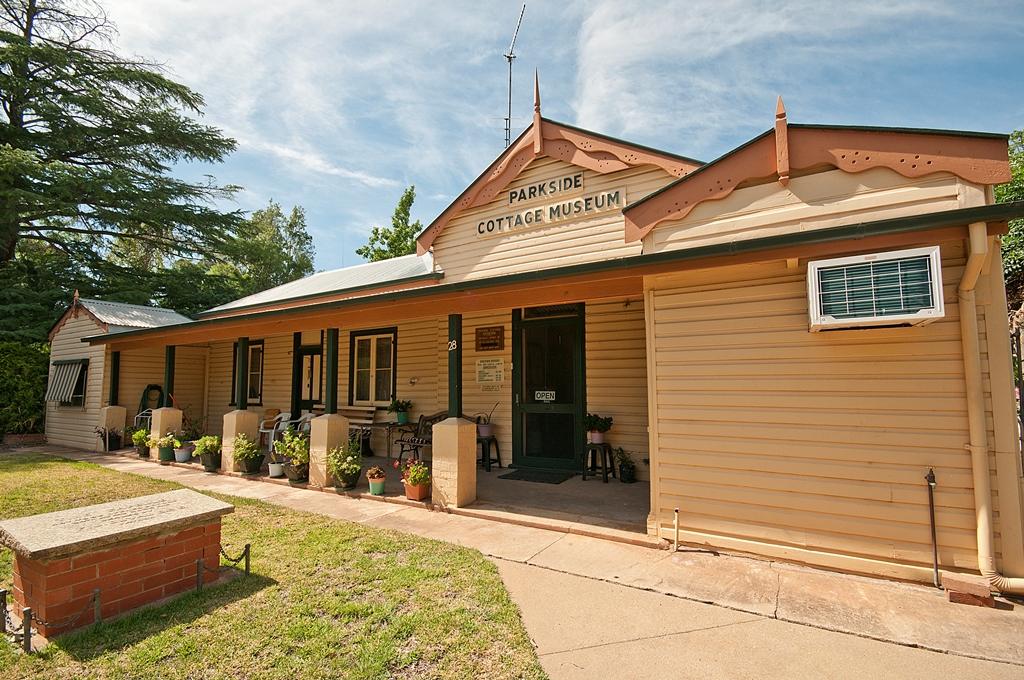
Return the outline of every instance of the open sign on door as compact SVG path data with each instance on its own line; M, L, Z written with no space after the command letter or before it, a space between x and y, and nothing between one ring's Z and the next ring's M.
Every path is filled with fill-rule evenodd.
M555 391L537 390L534 397L535 401L542 402L551 402L555 401L556 395Z

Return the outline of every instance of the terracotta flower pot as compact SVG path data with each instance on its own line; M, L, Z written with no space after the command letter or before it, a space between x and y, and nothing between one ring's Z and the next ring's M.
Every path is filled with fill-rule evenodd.
M404 483L405 491L407 499L417 501L422 501L430 497L430 483L415 485Z

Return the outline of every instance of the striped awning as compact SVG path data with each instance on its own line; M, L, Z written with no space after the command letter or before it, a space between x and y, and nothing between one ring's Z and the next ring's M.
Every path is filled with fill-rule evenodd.
M74 390L84 368L88 365L88 359L77 359L75 360L65 360L53 362L53 370L45 397L45 401L54 401L64 403L71 402Z

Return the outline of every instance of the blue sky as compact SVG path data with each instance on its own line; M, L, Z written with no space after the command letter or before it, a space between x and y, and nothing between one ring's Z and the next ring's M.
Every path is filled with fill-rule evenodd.
M164 63L171 76L199 90L207 99L205 119L239 141L239 149L223 165L179 168L186 175L214 174L220 182L242 185L236 206L251 211L272 198L286 207L304 205L317 250L317 269L331 269L360 262L354 252L374 224L386 224L405 185L417 185L413 217L428 223L503 150L507 68L504 58L521 2L357 2L217 0L107 0L104 4L118 26L120 50ZM588 2L530 0L517 46L513 107L513 137L529 124L532 113L532 73L539 69L544 116L703 160L710 160L771 126L777 94L783 95L792 122L930 127L1005 132L1024 127L1024 2L771 2L608 0Z

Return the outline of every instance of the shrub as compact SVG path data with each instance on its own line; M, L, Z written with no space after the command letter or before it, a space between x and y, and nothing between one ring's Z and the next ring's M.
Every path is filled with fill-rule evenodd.
M45 404L44 400L49 368L49 347L42 343L0 342L0 433L22 434L39 433L44 430Z
M373 466L367 469L366 474L367 478L373 480L380 479L384 479L386 476L385 470L379 466Z
M284 457L294 466L308 464L309 462L310 444L308 435L291 429L284 432L282 439L275 443L275 449L278 454Z
M603 433L608 431L611 429L613 422L613 417L603 417L599 415L587 413L585 420L585 429L589 432L599 432Z
M354 475L358 475L361 470L362 464L361 446L358 437L354 435L345 445L332 448L327 453L327 470L332 478L337 479Z
M411 459L407 459L401 468L402 478L405 483L411 486L418 486L430 483L430 475L428 467L422 461Z
M193 455L197 457L206 454L216 454L220 452L221 444L220 437L213 435L206 435L194 440L195 448Z
M135 446L148 446L149 434L147 428L140 428L133 431L130 436L131 440Z
M256 442L248 438L243 432L235 436L233 444L233 458L236 460L245 460L258 458L261 454L259 446Z
M151 447L162 448L180 448L182 444L172 431L167 433L167 434L161 437L156 437L150 436L146 444Z

